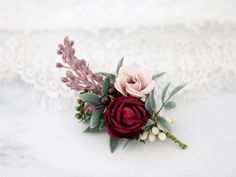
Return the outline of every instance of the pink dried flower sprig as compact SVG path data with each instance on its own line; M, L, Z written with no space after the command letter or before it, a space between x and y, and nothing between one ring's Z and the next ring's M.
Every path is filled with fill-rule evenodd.
M75 49L72 47L74 43L74 41L68 39L70 38L66 37L64 39L64 46L63 44L59 44L59 49L57 53L62 56L63 63L67 64L66 65L66 66L61 63L57 63L56 66L59 68L65 68L69 70L66 72L66 76L62 78L62 82L63 82L69 87L74 90L81 92L86 92L90 91L95 93L97 94L101 94L101 91L103 80L102 76L96 74L92 72L84 59L78 59L75 55Z

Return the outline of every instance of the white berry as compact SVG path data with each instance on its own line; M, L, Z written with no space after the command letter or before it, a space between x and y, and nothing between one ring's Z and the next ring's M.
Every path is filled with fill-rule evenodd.
M157 127L153 127L151 130L152 134L154 135L158 135L159 133L159 129Z
M148 133L149 132L145 131L141 134L140 139L142 140L146 140L148 137Z
M162 141L164 141L166 138L166 134L164 133L159 133L158 138Z
M153 143L156 139L155 135L154 135L151 133L149 133L148 138L151 143Z

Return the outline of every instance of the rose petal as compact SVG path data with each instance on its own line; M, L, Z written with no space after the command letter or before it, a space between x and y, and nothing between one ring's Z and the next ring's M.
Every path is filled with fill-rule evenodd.
M125 85L121 79L119 78L117 78L115 84L114 82L114 87L115 87L117 91L119 91L122 95L127 96L127 94L125 90Z
M142 91L141 89L141 93L146 94L148 94L154 89L155 85L155 81L152 80Z
M128 85L134 89L136 90L140 90L142 87L142 86L141 82L137 76L139 76L137 75L135 76L128 76L125 81L125 87L127 87L127 85Z
M144 68L140 68L138 71L138 77L140 80L142 84L143 89L145 87L152 81L153 73L150 69Z
M144 94L134 89L129 85L126 85L126 92L130 95L136 97L143 97L144 95Z

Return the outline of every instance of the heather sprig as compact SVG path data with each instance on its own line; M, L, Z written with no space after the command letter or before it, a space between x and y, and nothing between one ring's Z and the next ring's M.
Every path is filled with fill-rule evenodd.
M59 50L56 52L63 57L62 58L64 64L60 63L55 64L59 68L64 68L68 69L66 73L66 76L61 79L67 86L74 90L81 92L93 92L97 94L101 94L101 90L103 81L103 77L99 75L92 72L84 59L78 59L75 55L75 49L73 48L74 42L67 37L65 37L64 42L63 44L59 44Z

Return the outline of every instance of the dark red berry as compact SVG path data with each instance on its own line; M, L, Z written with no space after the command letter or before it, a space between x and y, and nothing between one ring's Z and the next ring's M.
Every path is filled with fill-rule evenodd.
M100 97L100 103L104 105L108 105L109 104L111 99L110 98L109 96L105 95L104 95Z

